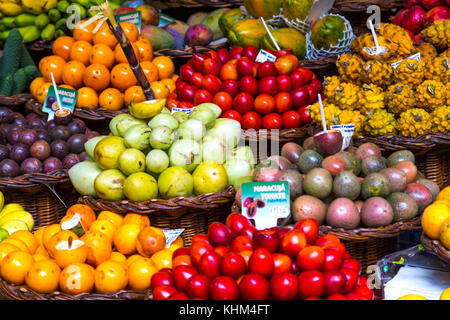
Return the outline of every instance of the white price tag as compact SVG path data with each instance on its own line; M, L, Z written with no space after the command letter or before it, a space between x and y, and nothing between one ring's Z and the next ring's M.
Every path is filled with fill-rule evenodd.
M64 230L69 230L75 227L79 224L81 224L81 218L79 214L77 213L75 213L73 217L69 220L62 223L61 224L61 229Z
M260 50L256 58L256 62L258 62L262 63L268 61L274 62L276 60L276 56L264 50Z
M169 248L172 243L178 238L185 229L183 228L179 229L172 229L162 230L163 234L164 233L166 240L166 248Z
M421 59L420 56L420 52L417 53L407 58L408 59L414 59L418 61L420 64ZM403 61L405 60L401 60L399 61L398 61L392 64L391 65L394 69Z
M355 125L353 124L344 124L342 125L333 125L330 127L332 130L335 129L340 131L342 135L343 139L343 143L342 146L341 151L344 150L349 147L354 131Z
M173 107L171 111L172 114L179 111L184 112L188 115L189 115L193 108L181 108Z

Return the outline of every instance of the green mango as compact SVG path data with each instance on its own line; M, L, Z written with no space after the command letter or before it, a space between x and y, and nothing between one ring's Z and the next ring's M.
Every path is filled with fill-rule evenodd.
M271 29L270 31L275 40L281 49L292 49L295 56L299 59L303 59L306 55L307 46L306 45L306 39L304 35L296 29L292 28L282 28L278 29ZM261 49L270 49L275 51L277 50L272 40L268 33L262 37L261 42Z
M239 46L244 47L248 45L252 45L259 49L260 49L260 40L267 32L261 20L257 19L244 19L236 22L232 27L227 37L234 46Z

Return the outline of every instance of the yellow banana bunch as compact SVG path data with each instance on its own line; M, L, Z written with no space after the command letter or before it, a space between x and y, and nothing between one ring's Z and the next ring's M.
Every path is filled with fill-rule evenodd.
M57 4L57 0L22 0L21 3L22 3L22 7L24 11L25 12L38 15L39 14L46 12L53 8L55 8Z
M2 0L0 2L0 12L5 16L16 16L24 12L23 7L19 4L12 1Z

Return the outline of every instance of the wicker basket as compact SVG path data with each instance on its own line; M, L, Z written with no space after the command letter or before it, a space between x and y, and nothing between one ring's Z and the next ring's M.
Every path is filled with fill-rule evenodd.
M28 93L21 93L23 94L11 95L13 96L0 95L0 106L8 107L12 109L18 109L22 107L26 104L26 102L32 98L32 95Z
M363 1L359 0L335 0L334 7L340 11L345 12L366 12L367 8L372 5L376 5L383 11L391 10L399 7L403 6L403 0L392 0L388 1L378 0Z
M169 8L188 7L204 7L206 6L218 8L223 7L228 7L232 6L243 5L243 0L224 0L220 1L212 0L168 0L164 1L160 0L152 1L146 0L146 4L147 3L158 8L165 9Z
M444 261L448 263L450 263L450 251L445 248L442 243L438 240L433 240L426 236L425 233L422 233L421 238L421 243L425 249L427 251L437 256Z

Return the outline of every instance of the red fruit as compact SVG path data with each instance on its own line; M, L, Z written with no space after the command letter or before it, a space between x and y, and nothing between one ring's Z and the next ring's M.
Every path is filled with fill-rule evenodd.
M448 8L444 6L436 6L430 10L425 14L424 21L424 26L425 28L431 25L434 21L450 19L450 8Z
M298 294L298 284L297 277L290 273L283 273L281 274L275 274L271 279L269 285L270 289L271 297L276 300L291 300L295 298Z
M280 75L276 77L277 81L278 89L280 92L289 92L291 91L292 87L291 77L287 75Z
M344 244L340 242L339 243L335 242L330 242L332 243L328 243L321 246L324 249L333 249L340 252L344 255L346 249Z
M190 300L188 296L183 292L178 292L170 296L167 300Z
M303 300L324 300L318 297L310 297Z
M292 264L292 260L288 255L281 253L273 253L272 256L274 263L274 268L273 273L276 274L284 273L289 272L291 271L293 263Z
M246 92L255 97L258 91L258 81L253 77L255 76L245 75L239 81L239 90L242 92Z
M237 70L239 77L249 76L254 77L256 77L257 71L257 67L256 63L245 57L240 57L242 58L238 59L236 67L237 67Z
M227 49L225 48L221 48L216 51L216 52L219 57L221 63L224 64L230 59L229 57L229 53Z
M290 231L292 230L292 228L284 227L280 227L276 226L278 227L273 227L273 229L276 229L280 237L280 238Z
M263 128L268 130L281 129L283 128L283 120L281 116L279 114L275 113L271 113L263 117Z
M322 84L318 79L314 79L307 85L310 86L316 89L316 95L321 91L322 87Z
M224 112L229 110L233 107L232 106L233 99L229 93L222 91L220 91L215 94L213 98L213 103L219 106L222 110L222 112Z
M349 293L347 293L346 296L347 300L368 300L367 298L360 294L351 292Z
M156 287L163 286L173 286L173 280L172 273L168 272L163 272L159 271L154 274L153 275L151 278L151 288L155 289Z
M290 76L291 83L292 85L292 89L296 89L305 85L305 80L304 76L302 72L298 70L297 70L293 72L292 73Z
M351 258L348 258L348 259L344 259L343 264L342 262L341 268L346 268L354 270L359 276L361 272L361 265L359 261L355 259ZM343 257L345 258L345 256Z
M444 5L444 1L442 0L419 0L419 3L427 10L429 10L435 7Z
M264 300L268 297L269 293L269 285L267 281L264 277L257 273L248 273L243 276L239 284L239 290L240 298L244 300Z
M197 234L193 236L191 240L191 244L192 244L197 241L203 241L209 244L210 244L208 239L208 235L206 234Z
M261 79L267 76L277 76L277 71L273 62L269 61L266 61L257 65L257 76Z
M213 251L209 251L211 252L205 252L201 257L198 267L199 272L211 278L218 276L220 273L220 264L221 256L217 253Z
M336 236L332 234L326 234L321 236L320 236L315 243L315 245L321 246L321 247L327 244L327 243L336 242L340 243L340 239Z
M161 272L172 273L172 269L170 268L163 268L158 271Z
M215 248L214 247L214 252L215 252L221 256L222 257L227 253L230 251L229 247L225 246L219 246Z
M275 100L271 95L262 93L264 94L260 94L255 98L254 103L254 107L255 111L263 115L265 115L271 113L275 110Z
M190 102L192 103L194 99L194 96L198 88L192 85L186 84L188 85L183 86L178 93L180 101L185 101Z
M315 270L310 270L302 272L297 278L298 280L299 295L300 299L303 299L313 297L320 297L323 295L325 288L325 278L323 273L319 271Z
M305 85L306 84L310 83L313 78L314 74L311 70L301 67L300 67L296 69L298 70L296 71L300 71L303 75L305 81Z
M216 276L211 282L209 287L210 293L210 297L214 300L237 300L239 295L238 294L239 290L235 280L231 277L227 276Z
M195 93L193 103L194 105L198 105L204 103L208 103L213 102L213 97L212 93L204 89L200 89Z
M309 97L309 92L306 86L304 86L293 90L291 93L293 102L293 107L296 108L300 108L300 107L308 105Z
M216 61L220 62L220 58L218 53L217 52L213 50L210 50L206 53L210 55L211 59L212 59Z
M301 124L300 116L298 112L294 110L289 110L291 111L284 112L282 116L284 128L288 129L295 128L299 128Z
M183 109L189 109L193 108L193 104L191 102L183 101L184 102L180 102L177 106L178 108Z
M325 258L325 254L323 249L317 246L310 246L306 247L300 251L296 259L296 263L301 271L310 270L322 270L324 264Z
M180 79L184 80L186 82L190 82L193 74L195 73L195 71L191 65L185 64L180 67Z
M216 76L211 74L208 74L204 76L202 84L202 88L207 90L213 94L217 93L221 88L222 84L222 81Z
M277 81L275 76L266 76L259 80L258 87L259 94L260 93L265 93L269 94L273 96L277 94L278 92L278 88Z
M341 272L337 270L330 270L324 272L325 285L325 289L324 294L327 296L334 294L341 294L344 292L346 285L346 275Z
M311 106L307 105L309 106L304 106L299 108L298 111L298 112L300 115L300 117L302 124L308 124L312 122L311 113L310 115L310 110Z
M277 251L280 241L279 235L278 234L276 230L270 229L265 229L263 230L256 230L253 234L253 247L254 249L263 248L267 249L268 251L272 253Z
M239 78L237 71L237 67L236 64L235 64L230 61L229 61L222 66L220 72L220 77L223 81L228 80L238 80Z
M241 117L240 113L234 110L227 110L224 114L223 112L222 117L225 118L233 119L239 122L241 122Z
M300 231L295 229L292 229L283 236L281 237L280 246L281 251L286 254L293 258L297 257L298 253L304 248L305 248L306 243L306 239L304 234Z
M274 267L273 259L271 255L270 251L264 248L260 248L255 250L251 256L248 264L248 268L249 272L254 272L259 274L268 279L272 276Z
M279 50L274 53L277 58L284 56L293 54L293 50L291 49L283 49Z
M298 66L298 61L299 60L295 61L288 56L290 55L286 55L281 57L280 57L275 60L274 64L278 74L283 75L288 75L292 73L294 69Z
M241 275L245 273L247 268L246 263L243 257L239 253L233 252L228 252L223 258L221 261L220 266L220 270L221 274L229 276L235 279L239 278Z
M256 230L256 228L252 225L250 225L245 227L241 230L240 235L246 236L251 239L253 239L253 235Z
M327 300L347 300L347 297L341 294L333 294L329 295L326 299Z
M317 97L319 93L317 90L317 88L309 84L305 86L308 92L308 100L307 104L310 105L311 105L317 102L318 101L318 97Z
M201 274L197 274L192 276L189 280L187 284L187 294L188 294L190 298L197 298L208 299L209 297L209 291L210 279L208 276Z
M258 130L261 128L262 124L262 119L260 115L256 112L252 111L249 111L242 116L241 125L242 125L242 129L246 130L251 129Z
M219 222L214 222L209 226L208 231L208 238L210 243L214 246L227 246L231 243L232 237L231 229L224 224Z
M221 66L222 66L220 62L212 58L209 58L205 60L203 64L203 68L202 72L204 75L208 75L208 74L217 76L220 74Z
M241 92L237 94L233 100L233 109L237 111L242 114L244 114L252 110L254 105L254 100L253 96L246 92Z
M246 45L248 46L244 47L241 53L241 57L246 57L250 59L251 61L255 61L258 54L258 49L254 46L250 45Z
M278 92L280 93L276 94L274 98L275 102L275 110L276 112L281 114L286 112L290 110L293 104L293 100L291 94L288 92Z
M410 8L409 8L403 21L403 26L404 28L409 30L414 34L420 33L424 26L424 20L426 12L420 5L415 5Z
M323 268L324 271L333 270L339 270L342 264L343 260L343 253L339 251L332 249L325 249L324 251L325 255L325 259L324 263Z
M193 265L198 265L200 262L201 256L206 252L213 251L213 247L208 243L203 241L195 241L197 242L192 242L191 247L190 253L191 257L191 262L192 260Z
M344 293L348 293L352 291L356 288L359 275L357 272L352 269L346 268L341 268L340 271L345 275L346 279L346 285L344 291Z
M208 54L206 53L194 53L192 59L192 65L195 71L198 72L202 72L203 70L203 64L206 59L212 57Z
M239 213L232 213L227 216L225 223L231 230L233 235L239 235L243 228L251 225L251 222L243 215Z
M234 98L239 92L239 85L237 80L226 80L222 82L221 91L224 91L228 93Z
M305 236L308 244L312 245L316 242L319 232L319 225L317 221L315 219L311 218L307 218L298 222L294 225L294 229L300 230Z
M241 58L242 53L243 49L242 47L238 46L234 47L229 51L229 56L230 60L233 59L237 59Z
M154 300L167 300L170 296L175 294L177 293L177 289L171 285L163 285L161 286L155 287L153 290L153 296Z
M196 268L192 266L184 265L180 265L176 267L175 267L173 271L173 275L174 285L177 289L181 291L185 291L187 287L187 283L188 281L193 275L198 274L198 272Z
M366 286L359 285L354 289L354 293L356 293L361 295L364 297L369 300L373 300L374 296L374 292Z
M181 255L189 255L190 253L190 248L186 247L180 247L182 248L178 248L173 252L172 256L172 260L173 259L178 256Z

